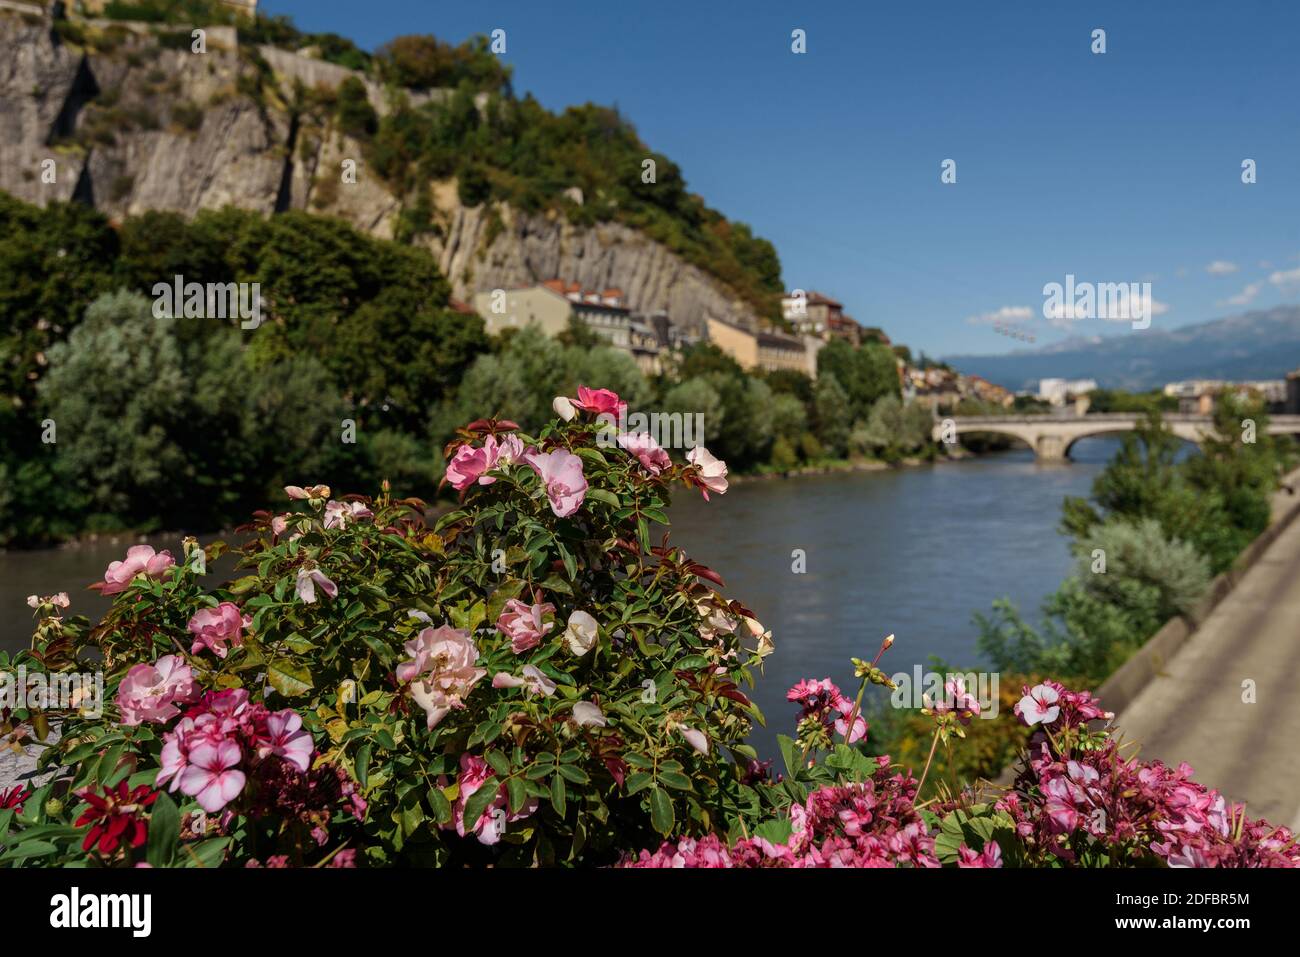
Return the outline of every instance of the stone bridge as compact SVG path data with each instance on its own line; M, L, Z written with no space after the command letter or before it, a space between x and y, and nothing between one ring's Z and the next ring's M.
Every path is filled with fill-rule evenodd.
M936 420L932 434L935 441L953 441L962 434L981 432L1005 435L1019 440L1030 446L1039 461L1062 461L1068 459L1069 448L1081 438L1133 430L1146 416L1135 413L1108 413L1077 416L1041 415L973 416L955 416ZM1207 415L1165 414L1162 419L1176 436L1197 444L1208 434L1213 434L1213 420ZM1269 418L1268 434L1300 434L1300 415L1276 415Z

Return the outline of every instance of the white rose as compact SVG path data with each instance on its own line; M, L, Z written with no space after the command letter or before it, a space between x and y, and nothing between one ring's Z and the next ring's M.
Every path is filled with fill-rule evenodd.
M598 628L597 623L593 617L584 611L575 611L569 618L564 635L565 644L573 654L580 657L591 651L596 645L598 638Z
M583 701L573 704L573 717L579 726L585 726L606 727L606 720L600 708L595 703Z
M552 406L555 413L563 420L567 422L573 420L577 413L577 411L570 399L564 396L556 396L553 401Z

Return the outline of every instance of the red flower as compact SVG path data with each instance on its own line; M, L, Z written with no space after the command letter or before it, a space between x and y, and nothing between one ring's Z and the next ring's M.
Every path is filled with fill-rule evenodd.
M19 785L7 790L0 790L0 810L13 809L18 815L23 812L25 800L33 793Z
M124 780L112 787L104 787L102 796L94 794L88 789L78 795L90 805L76 821L77 827L93 823L82 845L84 851L90 852L98 842L100 852L107 855L113 854L125 839L132 848L145 844L147 834L145 820L139 813L156 801L158 795L145 784L129 790Z

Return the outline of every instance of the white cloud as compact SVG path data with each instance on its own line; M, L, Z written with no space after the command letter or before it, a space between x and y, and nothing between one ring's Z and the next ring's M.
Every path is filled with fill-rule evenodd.
M997 310L969 317L966 321L973 325L1004 324L1016 324L1031 321L1034 316L1034 310L1028 306L1004 306Z
M1283 271L1278 271L1271 273L1267 280L1274 285L1279 286L1293 285L1300 282L1300 267Z
M1250 304L1257 297L1263 286L1263 282L1255 282L1247 285L1237 294L1219 302L1220 305L1243 306Z
M1205 266L1205 271L1211 275L1218 276L1226 276L1237 272L1240 268L1234 263L1222 260L1216 260Z

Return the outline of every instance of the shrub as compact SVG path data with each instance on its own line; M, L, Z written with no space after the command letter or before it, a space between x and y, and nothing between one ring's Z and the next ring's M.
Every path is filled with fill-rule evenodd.
M378 128L378 117L370 102L365 84L359 78L350 76L343 81L338 88L337 111L340 128L344 133L358 139L365 139L374 135Z
M1190 766L1170 767L1123 756L1108 714L1088 692L1073 692L1054 681L1025 687L1013 711L1030 738L1022 752L1014 785L1006 791L940 789L937 798L917 803L933 765L927 760L919 779L896 769L885 755L871 760L845 742L828 743L814 762L796 739L781 738L787 776L780 783L757 786L777 798L777 814L742 835L713 835L672 840L624 859L624 867L925 867L990 868L1013 867L1300 867L1300 847L1290 829L1247 817L1244 805L1228 803L1218 792L1193 781ZM948 682L943 700L923 711L932 718L931 758L939 745L964 736L977 710L959 682ZM792 699L812 685L838 696L830 682L802 682L790 692Z
M654 836L702 834L758 807L743 771L756 755L744 742L757 711L741 690L766 650L761 625L712 587L718 577L674 547L650 540L650 522L667 523L668 487L680 480L714 493L725 491L725 467L698 450L693 465L667 466L650 454L598 447L593 412L613 410L613 393L581 389L577 417L526 436L510 422L473 422L452 444L447 480L464 494L461 506L428 527L419 500L331 496L327 487L285 489L302 510L256 516L236 552L240 577L211 591L194 574L226 549L187 541L179 560L141 545L110 566L98 588L115 599L100 625L61 617L55 599L32 601L41 618L27 665L56 672L91 650L102 656L111 701L103 717L70 715L42 763L71 770L31 798L3 841L11 861L33 856L38 840L58 847L41 861L111 864L274 863L607 863ZM126 816L130 841L104 842L92 830L102 811Z

